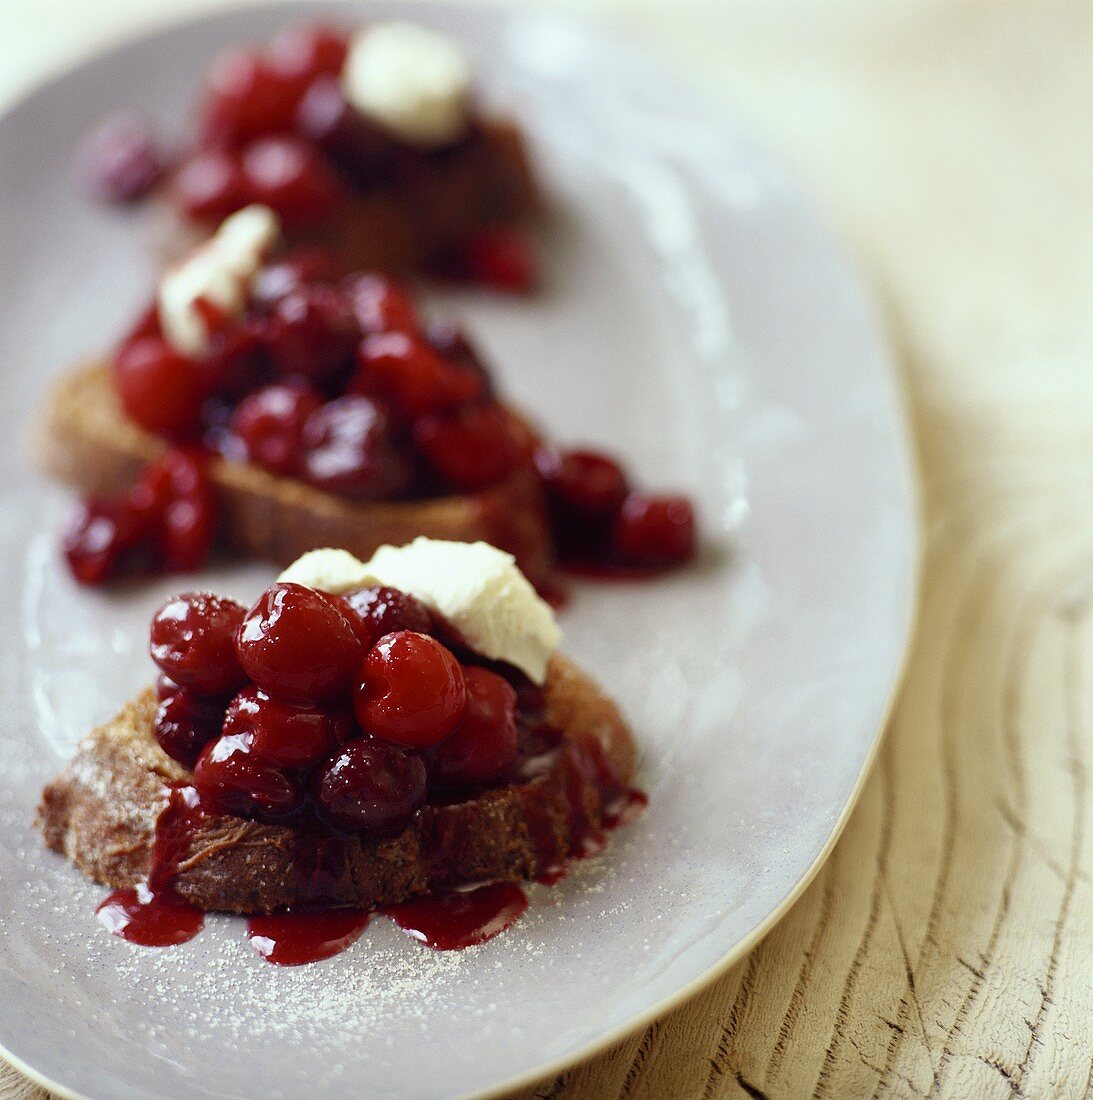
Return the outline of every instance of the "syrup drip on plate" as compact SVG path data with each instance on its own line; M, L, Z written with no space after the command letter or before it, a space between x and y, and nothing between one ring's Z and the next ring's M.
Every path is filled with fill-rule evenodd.
M409 936L427 946L441 950L457 950L485 942L511 927L528 908L528 900L520 886L512 883L497 883L467 891L436 895L385 908L380 911L394 920Z
M171 884L183 856L185 840L197 817L202 814L194 788L187 786L170 788L167 803L157 821L152 863L147 881L114 891L101 903L96 912L99 920L112 934L138 945L153 947L171 946L186 942L198 934L204 926L204 913L181 897Z
M327 909L328 910L293 911L249 918L247 925L248 938L260 956L268 962L283 966L294 966L330 958L353 944L368 926L372 915L370 911L355 909Z

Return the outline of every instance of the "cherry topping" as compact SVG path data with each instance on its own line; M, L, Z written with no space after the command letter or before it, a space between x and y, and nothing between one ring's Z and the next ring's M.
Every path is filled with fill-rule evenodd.
M513 227L496 226L480 229L465 242L461 250L460 259L469 276L477 282L504 291L518 293L532 289L537 281L537 272L534 252L522 232Z
M140 540L141 532L139 520L126 499L92 498L79 506L63 536L62 549L74 577L79 583L92 586L102 584L119 570L126 554Z
M367 397L351 395L328 402L310 416L304 428L302 475L310 484L326 491L357 499L375 499L394 496L409 485L411 471L406 461L393 447L387 414L381 406Z
M242 442L246 459L276 474L287 475L295 473L299 467L304 426L309 416L321 406L321 399L310 387L299 383L271 385L258 390L243 399L231 414L230 428Z
M125 344L119 351L114 364L114 381L119 398L126 415L145 430L177 438L192 436L199 424L206 388L200 371L194 362L178 353L163 338L153 336L135 339Z
M347 35L336 28L320 25L287 27L273 39L266 52L267 62L282 76L299 84L307 84L323 75L337 75L343 67L349 46Z
M425 635L432 631L433 624L430 612L418 599L398 589L382 586L371 586L346 592L341 598L351 611L363 644L369 649L384 635L400 631L413 631Z
M214 812L246 817L277 820L298 812L304 805L304 794L297 782L277 769L263 762L251 752L248 735L232 735L218 737L203 750L194 768L194 784L202 803Z
M297 584L277 583L267 590L247 613L237 635L236 647L243 668L259 687L273 696L293 701L310 702L330 699L349 688L360 666L362 647L347 613L335 598Z
M377 834L396 832L425 801L427 788L426 769L420 758L379 741L361 738L348 743L326 763L320 766L312 776L311 789L318 804L333 823L340 828Z
M466 707L463 718L448 738L437 746L430 760L430 775L444 785L456 787L490 783L501 779L510 771L517 757L516 692L504 678L481 667L469 666L463 669L466 692Z
M274 362L284 375L299 375L319 385L335 381L348 365L360 334L353 311L344 297L332 287L314 283L291 290L277 302L272 314L269 340Z
M456 408L478 397L482 391L482 381L475 372L442 357L421 337L404 331L392 331L365 337L358 350L359 371L350 388L360 388L366 392L373 386L389 396L404 414L413 418Z
M394 330L412 333L417 331L420 325L419 313L408 288L389 277L373 274L353 276L346 287L347 295L352 303L361 329L367 334L375 334Z
M303 246L295 249L279 259L263 267L256 276L251 289L251 300L261 308L270 309L282 298L290 292L311 283L332 282L344 274L329 252L315 246L311 247Z
M411 631L402 631L385 636L372 648L364 662L354 704L358 721L364 730L393 743L413 747L425 747L437 744L449 734L462 717L466 702L464 679L459 663L447 648L431 636Z
M207 695L226 694L244 682L246 677L235 653L235 637L245 614L245 608L235 600L204 592L188 592L167 600L156 612L152 619L150 651L153 661L172 681Z
M132 112L124 112L111 117L86 140L79 152L80 171L93 197L105 202L128 203L141 198L153 187L163 172L164 164L153 129L146 120Z
M607 456L597 452L586 450L559 451L549 447L540 447L535 454L536 467L553 501L587 516L611 516L619 509L627 492L626 477L619 464Z
M202 108L200 124L204 143L211 144L230 142L239 143L256 137L290 128L295 109L303 90L303 83L299 76L283 71L268 60L250 51L234 50L225 53L215 60L208 73L205 101Z
M458 489L473 490L497 483L509 474L527 457L529 450L527 433L508 411L498 404L469 406L453 414L423 418L414 425L414 442L436 471L451 485Z
M251 917L247 923L248 938L261 958L275 965L296 966L329 958L347 948L359 938L371 920L372 912L365 910L336 908L338 909L290 911Z
M180 688L160 700L154 719L154 738L167 755L189 768L193 767L205 745L220 735L224 714L223 702L202 696L190 689Z
M369 121L346 101L339 80L333 77L321 77L312 83L299 105L296 116L296 129L336 162L349 176L363 185L373 182L389 171L394 158L394 148L389 136L380 126Z
M177 449L166 452L150 469L134 491L134 496L138 496L144 485L162 476L167 481L166 500L163 510L159 540L163 568L168 571L194 572L204 564L215 536L216 518L215 494L200 455L191 451Z
M314 148L296 137L263 137L249 145L243 152L243 173L251 201L262 203L274 209L290 226L300 228L314 225L328 216L344 198L344 183Z
M247 203L247 187L239 154L233 150L210 149L198 152L182 163L173 174L170 185L174 200L186 216L196 221L207 223L218 223Z
M252 684L240 692L229 705L223 724L224 735L247 734L250 752L261 761L282 768L305 769L319 762L349 737L354 722L348 710L326 710L276 699Z
M620 554L633 563L651 566L666 566L686 561L694 556L696 544L696 525L693 507L684 496L653 496L635 492L627 496L616 521L613 534L614 546Z

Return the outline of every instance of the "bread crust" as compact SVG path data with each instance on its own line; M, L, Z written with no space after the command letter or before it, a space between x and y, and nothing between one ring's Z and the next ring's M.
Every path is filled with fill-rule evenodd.
M617 784L629 784L635 768L635 746L617 707L586 674L558 654L551 659L545 690L545 720L563 733L561 746L548 770L523 783L487 791L467 802L422 807L402 833L390 839L348 838L325 857L323 902L364 907L386 905L462 883L482 881L517 881L530 878L566 857L580 839L572 808L576 797L583 828L601 826L609 794L589 775L588 760L604 761ZM149 874L157 820L167 801L169 786L188 783L191 774L161 751L151 735L156 700L150 688L126 705L117 716L84 739L64 773L44 789L37 821L49 848L62 853L93 880L112 887L130 886ZM209 814L190 832L173 886L185 898L202 909L262 914L309 901L297 864L302 834L292 828Z
M294 478L276 476L254 465L213 458L208 465L218 496L219 543L243 554L287 564L317 546L344 548L365 561L382 544L401 545L420 535L454 541L485 541L513 553L522 569L535 584L549 584L552 565L551 544L541 489L532 473L521 469L502 482L483 491L419 501L357 502L316 489ZM141 469L165 451L167 444L130 421L120 408L107 362L99 361L62 378L49 394L39 438L40 462L46 472L87 494L118 493L132 486Z

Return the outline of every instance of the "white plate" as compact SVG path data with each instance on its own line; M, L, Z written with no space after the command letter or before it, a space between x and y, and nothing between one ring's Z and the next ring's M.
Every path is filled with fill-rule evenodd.
M178 949L145 950L109 937L92 917L100 891L43 848L30 826L39 786L63 765L78 738L150 678L145 642L149 612L177 578L109 594L76 590L57 561L56 534L66 497L33 474L18 447L49 376L107 343L131 315L149 286L146 226L81 202L68 177L73 143L111 108L137 103L176 132L202 64L225 42L264 38L303 7L228 12L159 32L94 59L37 90L0 120L0 361L4 363L2 565L8 612L1 646L4 712L0 722L0 1045L42 1079L92 1097L446 1096L495 1089L589 1052L663 1009L757 940L814 871L844 820L871 757L897 677L913 607L915 524L904 431L884 340L846 263L779 167L743 139L733 121L707 110L641 57L560 15L529 15L448 4L398 7L455 33L473 52L490 95L513 106L532 134L556 210L546 241L548 290L529 302L458 293L443 303L467 319L512 394L567 440L589 440L622 452L645 483L684 488L698 498L707 541L700 565L654 585L582 587L563 618L569 650L622 701L642 748L649 812L556 889L534 888L531 912L507 935L464 953L432 953L378 920L348 953L315 966L280 970L254 957L238 921L216 916L198 939ZM272 571L252 564L206 578L214 586L251 597ZM346 10L390 15L392 4Z

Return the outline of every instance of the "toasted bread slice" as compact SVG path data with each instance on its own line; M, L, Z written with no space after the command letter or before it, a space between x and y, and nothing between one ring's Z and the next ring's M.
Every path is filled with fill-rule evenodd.
M323 851L323 903L368 907L391 904L461 883L522 880L537 875L571 854L585 836L601 828L608 803L631 779L635 762L634 742L617 708L589 677L562 656L553 657L545 686L545 720L562 733L561 743L542 771L520 784L490 790L462 803L423 806L400 835L380 840L352 836ZM157 821L166 804L169 786L188 783L190 772L164 754L152 737L155 696L148 689L82 742L66 771L45 789L37 820L49 847L64 854L92 879L113 887L131 885L149 875ZM184 840L173 888L202 909L260 914L315 900L298 865L306 832L227 816L203 815Z
M519 470L502 483L476 493L405 502L357 502L318 490L296 479L277 476L251 464L213 459L209 467L218 492L221 544L244 554L287 564L317 545L343 548L366 561L381 544L401 545L420 535L455 541L486 541L513 554L524 573L537 585L550 581L551 543L540 488L531 473ZM48 473L88 494L121 492L133 484L141 468L165 451L165 442L139 428L123 414L112 385L109 366L101 361L63 378L50 394L40 439L41 461Z

